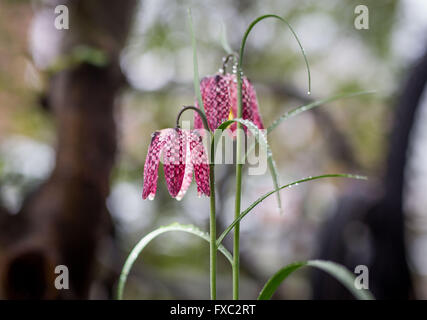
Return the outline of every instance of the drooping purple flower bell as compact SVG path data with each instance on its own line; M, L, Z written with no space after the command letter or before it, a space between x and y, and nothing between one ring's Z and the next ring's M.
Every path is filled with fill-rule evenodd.
M178 128L173 129L167 128L153 133L145 163L144 170L144 182L142 198L153 200L157 189L158 171L159 162L163 156L164 172L167 185L170 195L178 200L182 199L191 184L194 172L196 182L199 196L202 194L210 196L209 173L209 163L206 150L203 144L203 130L185 130Z
M235 74L226 73L228 74L218 74L211 76L204 77L201 81L200 86L203 103L209 127L213 132L224 121L237 117L237 83ZM264 129L259 110L255 89L247 77L243 76L242 79L242 118L252 121L259 129ZM203 128L203 124L199 114L195 112L194 126L199 129ZM230 128L233 133L235 130L236 126L234 123ZM197 101L196 102L196 107L199 107Z

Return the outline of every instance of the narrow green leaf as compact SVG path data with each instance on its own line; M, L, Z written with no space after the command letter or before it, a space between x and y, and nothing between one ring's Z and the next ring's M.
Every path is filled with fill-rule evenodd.
M285 120L290 118L301 113L322 105L326 103L334 101L340 99L353 97L358 96L372 94L376 91L361 91L359 92L339 94L323 99L312 102L308 104L303 105L287 112L273 122L267 129L267 135L272 131L280 124Z
M240 123L248 128L255 137L258 142L267 152L267 161L269 170L273 180L273 184L275 189L279 188L279 176L275 162L272 156L271 149L267 141L266 135L262 132L259 129L254 123L249 120L238 118L235 119L227 120L221 124L218 128L220 130L225 130L228 126L234 122ZM277 196L278 205L279 211L281 208L281 200L279 192ZM218 141L217 137L214 141ZM244 160L246 159L246 155L243 159Z
M224 50L227 54L233 54L234 52L229 44L227 35L227 31L226 26L224 22L222 22L221 33L221 43Z
M278 188L267 193L260 197L255 201L234 220L224 231L217 240L217 245L220 245L223 240L228 233L232 230L237 223L241 220L255 207L268 197L282 189L292 187L290 186L295 186L301 183L314 180L325 178L340 177L356 179L364 180L368 179L364 176L349 174L326 174L318 176L311 177L311 176L282 186Z
M340 99L348 98L358 96L372 94L377 91L359 91L359 92L339 94L323 99L312 102L308 104L303 105L296 108L287 112L273 122L267 129L267 135L271 133L274 129L284 121L303 112L307 111L320 106L326 103L334 101ZM245 155L244 159L246 159L249 153L252 152L256 145L252 145L248 150Z
M374 298L368 289L356 289L354 283L355 277L350 271L343 266L331 261L313 260L308 261L292 263L281 269L269 279L261 291L258 297L258 300L269 300L273 295L284 280L295 271L305 266L311 266L322 270L334 277L352 293L358 300L373 300Z
M273 180L273 184L274 188L278 188L280 184L279 177L279 173L275 162L272 156L272 152L271 154L270 152L271 156L267 157L267 162L270 174ZM278 193L276 194L277 204L278 207L280 214L282 210L282 205L280 193Z
M204 105L203 102L200 89L200 84L198 67L197 50L197 46L195 34L193 24L192 18L191 9L188 9L188 18L191 36L192 43L193 57L193 81L195 94L197 98L200 109L205 113Z
M311 87L311 76L309 64L303 47L296 33L293 28L288 21L281 17L273 14L268 14L255 18L257 19L253 20L247 29L242 39L240 48L237 74L238 86L238 92L240 93L238 97L238 117L241 117L242 98L241 91L242 82L241 81L242 71L244 52L248 36L254 27L261 21L268 18L272 18L277 19L281 21L287 25L295 38L300 48L306 65L308 78L308 92L310 95ZM279 185L279 175L274 160L273 161L271 150L267 149L269 153L268 159L268 167L273 180L274 187L277 188ZM278 192L277 197L278 207L280 211L282 207L280 195ZM246 160L246 154L244 158Z
M287 25L297 42L299 46L305 62L307 70L308 80L308 95L311 91L311 75L308 60L306 56L305 51L296 33L293 28L288 21L281 17L277 15L272 14L268 14L259 17L252 21L252 22L247 29L242 40L240 49L239 62L239 70L241 70L243 63L244 50L246 44L247 38L251 31L255 26L256 24L265 19L270 18L278 19Z
M271 155L271 150L268 144L266 137L255 124L251 121L246 119L236 118L224 121L218 128L219 132L226 129L227 127L233 123L239 123L247 127L248 130L253 134L260 145L267 151L268 155ZM217 140L219 139L214 139Z
M202 231L196 227L192 225L182 225L178 223L174 223L167 226L163 226L151 232L142 238L132 250L127 258L120 275L117 292L117 299L120 300L123 298L123 293L127 278L130 271L134 263L144 248L153 240L160 235L167 232L176 231L180 231L192 234L197 236L209 242L210 241L210 237L208 233ZM219 246L218 249L226 257L228 261L232 264L232 255L223 246Z
M294 262L281 269L270 278L266 283L260 293L257 299L260 300L270 300L273 295L282 282L291 274L295 271L304 266L307 265L307 262Z

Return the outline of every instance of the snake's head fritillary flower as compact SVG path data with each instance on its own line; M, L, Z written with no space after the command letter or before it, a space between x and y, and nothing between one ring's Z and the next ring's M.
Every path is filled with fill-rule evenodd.
M202 98L209 127L213 132L224 121L235 118L237 114L237 82L235 74L228 73L224 75L220 74L205 77L201 80L200 87ZM247 77L243 76L242 79L242 118L252 121L259 129L264 129L259 110L255 89ZM203 123L198 113L195 113L195 117L194 124L195 128L203 128ZM233 124L230 129L234 132L237 125ZM195 105L198 107L197 100Z
M204 194L210 197L209 174L209 163L205 147L203 143L203 130L183 130L178 128L174 129L169 128L154 132L152 138L148 151L144 168L144 174L143 199L154 199L157 187L159 161L163 158L163 163L165 178L170 195L180 201L190 186L194 172L199 195Z

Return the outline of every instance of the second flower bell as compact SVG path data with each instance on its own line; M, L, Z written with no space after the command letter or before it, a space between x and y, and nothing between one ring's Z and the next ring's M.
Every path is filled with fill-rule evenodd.
M209 127L213 131L218 128L220 124L227 120L233 119L237 117L237 78L235 74L226 73L228 74L219 74L205 77L201 80L200 87L205 112ZM243 76L242 79L242 118L251 121L260 129L265 129L260 116L255 89L247 77ZM195 128L199 129L203 128L202 118L195 112L194 124ZM230 126L232 133L236 130L236 123ZM199 107L197 101L195 106Z

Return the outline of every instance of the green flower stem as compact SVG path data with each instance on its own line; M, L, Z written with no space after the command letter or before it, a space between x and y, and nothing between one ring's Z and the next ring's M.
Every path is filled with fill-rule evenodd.
M237 75L237 96L238 100L237 111L237 118L242 118L242 68L245 45L249 34L256 24L265 19L270 18L278 19L287 25L297 41L300 48L306 64L308 77L308 94L311 90L311 76L308 61L298 37L290 24L286 20L279 16L272 14L268 14L256 18L248 27L242 39L238 58ZM242 169L243 163L241 160L241 156L242 136L240 133L242 127L240 123L237 123L237 140L236 147L237 145L236 156L236 185L235 208L235 219L237 219L240 215L241 192L242 174ZM239 260L240 226L239 221L235 226L234 232L233 255L233 299L239 299Z
M235 211L234 218L236 219L240 216L241 203L241 199L242 169L241 156L242 136L241 132L242 128L241 124L237 121L236 155L236 178ZM233 278L233 300L239 300L239 281L240 263L239 259L240 255L240 223L237 223L234 228L233 251L232 280ZM238 99L237 118L242 118L242 71L241 66L242 56L240 56L239 61L237 72L237 95ZM241 48L241 53L243 51Z
M174 231L178 231L187 233L195 235L209 242L210 242L210 235L207 233L202 231L193 225L183 225L178 223L174 223L167 226L162 226L154 230L142 238L131 251L127 258L120 274L119 281L117 288L117 299L122 301L123 297L123 293L128 276L130 271L136 260L141 254L148 244L159 236L165 233ZM232 263L232 256L230 252L223 246L219 244L218 249L225 257L231 266Z
M239 297L239 281L240 263L239 259L240 253L240 222L237 222L234 228L233 253L232 275L233 281L233 299L238 301ZM241 188L242 174L241 175L242 168L242 164L236 164L236 185L235 208L235 214L234 216L236 220L240 214L241 192ZM237 148L239 148L239 139L238 138L237 144ZM237 124L238 128L240 127L240 124Z
M176 128L180 128L180 124L179 124L181 116L187 110L192 110L196 112L200 115L201 118L204 126L206 130L210 132L210 131L206 117L203 111L200 109L194 106L183 106L176 118Z
M214 150L215 146L214 141L214 136L210 130L208 124L205 114L202 110L193 106L184 106L178 114L176 120L176 128L180 128L180 119L183 113L187 110L192 110L200 115L204 126L207 131L211 133L211 145L209 179L210 183L210 291L211 299L214 300L216 299L216 264L217 250L218 248L216 244L216 217L215 194L215 186L214 163L215 158L214 155Z
M213 141L214 137L212 134L211 149L210 177L210 282L211 296L211 300L216 300L216 265L217 267L216 259L217 255L216 234L216 217L215 194L215 183L214 166L215 168L214 159L214 145Z

